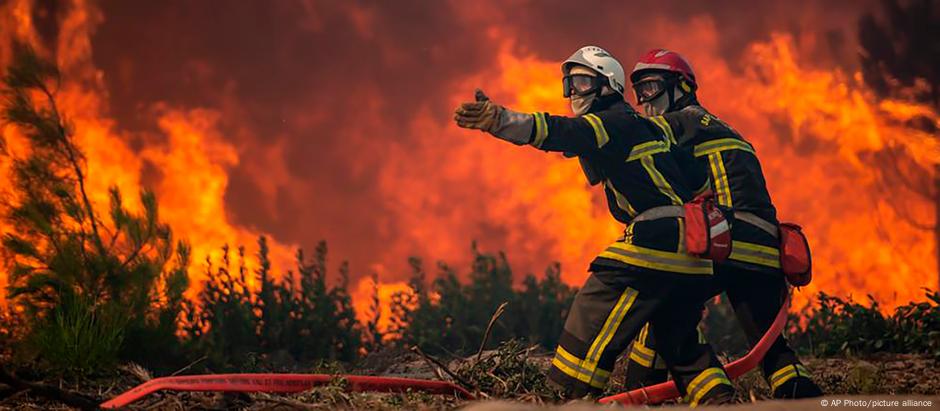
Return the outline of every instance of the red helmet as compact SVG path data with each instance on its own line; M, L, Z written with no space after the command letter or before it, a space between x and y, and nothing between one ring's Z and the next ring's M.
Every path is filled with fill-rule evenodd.
M659 70L671 72L679 74L688 84L693 90L697 87L695 75L691 66L681 55L675 52L664 49L653 49L646 53L635 65L630 77L631 81L635 84L644 72L652 70Z

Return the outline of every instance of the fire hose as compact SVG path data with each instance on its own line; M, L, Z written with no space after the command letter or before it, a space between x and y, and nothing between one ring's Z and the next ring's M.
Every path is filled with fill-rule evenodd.
M349 375L303 374L215 374L211 375L177 376L154 378L100 405L103 409L111 409L124 407L155 392L164 390L183 391L294 393L302 392L314 387L326 385L338 377L348 381L347 389L352 392L405 392L409 390L422 391L433 394L454 395L470 400L476 397L464 388L449 382L403 378ZM743 357L725 366L729 378L735 379L757 366L781 332L786 322L789 303L787 298L770 327L750 352ZM678 389L673 381L601 398L600 403L618 402L624 405L658 404L679 397Z
M433 394L454 395L471 400L475 398L468 390L449 382L412 379L406 378L347 375L309 374L272 374L222 374L164 377L152 379L108 401L101 404L101 408L112 409L124 407L144 397L161 390L182 391L251 392L282 393L293 393L302 392L314 387L326 385L338 378L344 379L348 382L347 389L353 392L391 392L422 391Z
M752 349L743 357L726 365L724 369L730 379L735 379L756 367L764 357L771 346L781 333L786 323L790 300L787 298L770 327ZM662 383L602 398L598 402L605 403L618 402L624 405L658 404L681 396L673 380Z

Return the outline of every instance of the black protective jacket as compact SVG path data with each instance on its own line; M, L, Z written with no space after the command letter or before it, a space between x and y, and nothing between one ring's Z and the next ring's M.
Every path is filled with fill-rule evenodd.
M642 117L618 96L616 100L608 99L608 103L591 113L575 118L536 113L531 144L543 150L575 154L596 171L604 187L611 214L619 221L627 224L624 236L599 255L592 264L592 270L633 266L674 273L708 275L712 273L711 261L688 255L684 250L682 219L669 218L631 223L633 218L644 211L657 206L680 205L690 200L698 192L708 187L708 175L690 158L688 153L677 149L654 123Z
M719 203L738 211L750 212L773 225L777 224L776 211L770 197L758 158L752 145L730 126L697 104L691 104L679 110L667 113L662 116L652 117L652 121L661 127L669 139L695 157L699 166L707 170ZM779 253L776 240L769 234L753 225L738 220L732 225L733 250L729 260L753 269L779 269Z

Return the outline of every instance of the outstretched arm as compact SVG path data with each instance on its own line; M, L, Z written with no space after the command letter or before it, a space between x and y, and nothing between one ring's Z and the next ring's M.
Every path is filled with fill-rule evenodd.
M518 145L529 144L547 151L567 152L580 155L596 151L610 141L601 119L591 114L578 118L571 118L559 116L552 116L545 113L520 113L494 103L481 91L477 89L476 101L464 103L455 111L455 121L460 127L484 131L496 137Z

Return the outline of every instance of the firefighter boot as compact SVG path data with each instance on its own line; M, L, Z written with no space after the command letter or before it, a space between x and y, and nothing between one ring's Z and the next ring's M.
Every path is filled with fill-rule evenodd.
M779 399L792 399L818 397L824 395L819 386L810 378L810 374L802 364L798 363L785 366L772 374L769 379L773 392L773 397Z

